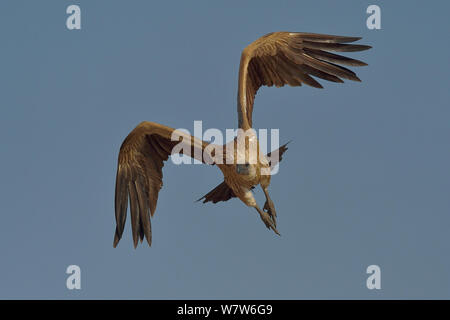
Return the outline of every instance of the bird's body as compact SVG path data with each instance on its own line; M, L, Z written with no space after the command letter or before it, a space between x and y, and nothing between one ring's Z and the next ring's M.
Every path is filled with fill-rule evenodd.
M125 139L120 149L116 182L115 206L117 223L114 241L114 248L118 243L123 233L129 198L132 230L134 246L145 237L151 246L151 218L155 212L159 191L162 186L162 166L172 153L182 153L208 164L216 165L223 173L224 181L199 200L215 203L237 197L248 206L255 208L266 226L278 234L276 227L276 212L268 191L271 177L270 171L282 158L283 153L287 150L286 144L268 155L262 155L256 134L252 128L252 116L254 99L257 91L261 86L300 86L304 84L318 88L323 88L312 76L334 82L343 82L341 78L360 81L354 72L339 65L364 66L364 62L328 52L329 51L363 51L370 46L346 44L361 38L306 33L277 32L266 35L253 42L243 50L240 61L237 105L239 130L236 138L224 146L214 145L166 126L152 122L142 122ZM267 199L262 211L257 204L252 191L257 185L261 187ZM175 131L179 139L172 139Z
M270 183L270 175L260 174L265 171L270 172L269 160L264 155L260 154L260 149L259 142L256 135L250 130L249 145L253 143L255 144L255 161L244 162L240 164L237 163L239 158L245 159L249 159L253 150L248 146L241 149L238 145L237 138L230 142L234 146L228 149L233 151L233 157L227 157L225 146L225 154L224 158L228 158L224 162L224 164L217 164L217 165L224 175L224 181L233 191L236 196L247 205L250 206L255 202L253 195L250 191L253 187L261 183L268 186ZM239 173L239 165L246 174Z

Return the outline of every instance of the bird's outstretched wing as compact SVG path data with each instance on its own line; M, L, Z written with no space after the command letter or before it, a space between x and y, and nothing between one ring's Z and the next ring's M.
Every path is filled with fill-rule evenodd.
M364 62L328 52L337 51L346 52L368 50L370 46L354 44L347 44L362 38L308 33L286 32L274 32L261 37L246 47L242 52L239 72L238 109L239 127L245 129L252 128L252 114L255 95L261 86L273 86L280 87L287 84L291 86L301 86L303 83L316 88L322 88L321 84L311 76L334 82L341 82L345 79L360 81L355 73L340 65L357 66L366 66Z
M129 198L132 231L134 247L145 237L150 246L152 238L150 214L152 217L155 211L159 192L163 184L162 179L162 168L164 163L172 153L174 146L181 147L178 153L187 155L204 162L203 151L208 143L182 132L176 132L179 141L172 141L172 135L175 129L152 122L142 122L128 135L122 144L119 152L115 196L115 206L116 228L113 246L116 247L122 236L126 220L128 203ZM185 145L179 145L180 141ZM209 158L208 163L212 164Z

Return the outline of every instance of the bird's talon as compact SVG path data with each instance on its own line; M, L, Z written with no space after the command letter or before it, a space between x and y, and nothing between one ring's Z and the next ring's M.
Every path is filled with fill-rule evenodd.
M272 201L266 201L264 205L263 210L265 210L269 215L275 227L276 227L276 218L277 216L276 211L274 207L274 205Z
M281 235L276 228L272 227L273 231L279 236L281 236Z

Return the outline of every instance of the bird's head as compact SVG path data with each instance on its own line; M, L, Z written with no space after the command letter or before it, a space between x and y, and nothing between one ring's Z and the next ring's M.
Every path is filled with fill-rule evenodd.
M249 163L246 163L242 164L236 164L236 172L241 175L249 175L250 173L250 165Z

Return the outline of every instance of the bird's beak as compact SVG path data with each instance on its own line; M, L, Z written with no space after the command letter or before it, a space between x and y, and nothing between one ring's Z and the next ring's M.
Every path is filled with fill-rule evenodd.
M248 174L248 167L244 164L237 164L236 167L236 172L239 174Z

